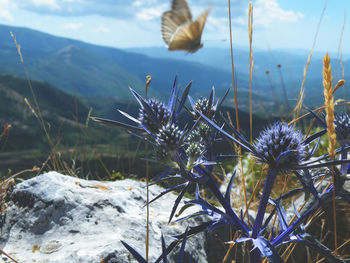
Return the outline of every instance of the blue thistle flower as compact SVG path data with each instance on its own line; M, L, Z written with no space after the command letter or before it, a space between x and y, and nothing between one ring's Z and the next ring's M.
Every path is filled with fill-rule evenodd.
M161 146L163 145L158 145L155 150L155 158L158 162L159 161L167 163L170 159L170 157L166 148L167 147Z
M150 99L148 100L143 98L135 91L131 88L129 88L132 94L140 105L140 110L139 117L137 118L131 116L127 113L120 110L117 110L127 118L137 124L136 125L132 125L117 121L96 117L90 117L95 121L96 121L111 125L114 125L122 128L136 133L135 135L146 132L154 138L154 135L158 132L161 127L167 123L171 122L175 122L183 107L186 101L192 82L189 83L184 90L180 100L178 96L177 76L176 75L169 100L168 105L167 105L155 99ZM179 101L179 104L175 103Z
M176 124L172 123L167 123L161 127L159 131L156 135L156 144L159 146L164 147L167 151L171 152L175 151L181 147L183 143L183 134L182 132Z
M205 123L201 122L203 123L200 123L197 129L200 137L204 139L206 139L210 138L211 134L211 130L210 126Z
M260 134L254 146L255 149L254 154L256 158L260 161L269 165L269 166L277 168L283 171L293 169L293 167L300 165L305 157L306 146L302 142L303 134L299 131L295 131L293 126L289 127L287 123L276 122L273 124Z
M147 101L149 106L151 109L158 123L157 123L150 117L148 112L146 111L144 107L140 108L140 112L138 120L140 121L142 125L148 129L151 133L157 133L159 129L159 125L163 125L167 123L170 119L171 115L171 113L168 109L165 104L155 99L151 99Z
M186 152L187 156L191 159L198 159L201 155L203 148L203 146L201 144L193 142L194 143L189 144L186 150Z
M216 106L209 102L208 98L204 97L203 97L199 99L198 99L195 104L194 108L198 111L200 112L209 118L211 118L214 114L216 111ZM195 113L197 119L199 117L198 113Z
M188 157L188 159L187 168L190 169L202 155L203 154L204 146L198 142L193 142L189 144L186 149L186 154Z
M194 111L190 114L192 114L193 118L197 119L199 118L201 114L211 119L214 117L217 110L222 104L224 101L229 91L229 88L226 92L223 97L215 102L215 90L213 85L209 98L201 97L196 103L189 95L189 100Z
M205 140L209 138L211 134L211 129L206 123L202 122L201 122L196 129L195 129L188 135L187 140L190 143L196 142L201 143Z
M336 135L338 141L343 145L347 144L350 140L350 117L348 114L344 113L340 113L335 116L335 118L334 122Z

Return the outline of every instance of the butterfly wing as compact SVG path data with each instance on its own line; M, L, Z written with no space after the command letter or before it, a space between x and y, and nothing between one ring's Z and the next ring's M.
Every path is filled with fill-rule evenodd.
M185 17L186 17L187 20L192 21L192 16L190 10L186 1L187 0L173 0L172 3L172 10L180 13Z
M161 29L162 33L162 37L166 44L169 45L171 37L172 37L179 27L183 26L182 25L190 22L187 18L180 13L176 11L171 10L171 11L164 12L162 16L162 27Z
M178 29L181 26L187 23L193 22L192 21L192 16L189 8L186 1L184 0L173 0L172 3L172 9L169 11L163 13L162 16L162 27L161 29L162 33L162 37L166 44L169 45L170 41L171 38Z
M184 50L192 53L198 50L201 46L201 38L205 23L208 15L211 9L208 9L200 15L195 21L189 22L178 28L169 40L168 47L169 50Z

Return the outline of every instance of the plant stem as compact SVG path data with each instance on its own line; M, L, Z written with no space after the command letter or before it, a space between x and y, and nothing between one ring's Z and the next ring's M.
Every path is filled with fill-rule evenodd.
M226 200L221 193L213 180L209 175L208 177L207 186L209 187L211 191L215 196L223 207L228 215L229 215L233 222L235 227L236 227L243 231L246 236L248 236L249 230L246 225L242 222L234 212L232 209L232 208L228 202Z
M272 246L276 247L281 243L285 240L284 239L288 237L300 224L317 210L325 200L331 197L332 197L333 188L332 184L325 192L320 195L320 200L315 200L315 203L304 213L290 226L282 233L275 238L271 243Z
M261 229L262 224L264 217L269 198L272 190L275 179L279 171L275 168L270 167L268 171L267 176L264 187L257 214L256 219L254 223L252 235L252 238L257 238Z
M341 165L341 170L340 170L342 175L346 175L347 173L347 164L345 163ZM348 153L347 151L343 151L341 154L341 160L346 160L347 158L347 153ZM342 149L345 145L341 145Z

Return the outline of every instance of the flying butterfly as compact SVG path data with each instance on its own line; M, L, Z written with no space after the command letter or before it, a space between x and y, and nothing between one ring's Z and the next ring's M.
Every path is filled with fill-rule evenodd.
M209 8L202 13L195 21L192 21L192 15L187 3L186 0L172 0L171 10L167 11L162 14L162 37L165 42L167 46L169 51L178 50L182 50L193 53L204 46L201 42L201 38L204 26L208 15L210 10Z

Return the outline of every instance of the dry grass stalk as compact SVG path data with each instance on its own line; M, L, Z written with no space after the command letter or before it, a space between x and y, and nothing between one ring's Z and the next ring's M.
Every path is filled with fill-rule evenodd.
M235 151L239 153L240 158L239 159L239 169L241 176L241 186L243 190L243 197L246 208L246 212L247 212L249 208L249 204L247 202L247 192L246 188L245 177L243 167L243 162L241 154L241 148L235 144L234 145ZM231 116L228 111L227 114L227 116L229 121L231 125L233 125L232 118L231 120ZM243 218L247 215L245 214L244 214ZM249 224L249 217L247 217ZM236 137L234 136L236 135L232 134L233 137Z
M6 258L12 260L12 262L17 263L19 262L17 261L9 255L2 250L0 248L0 253L4 255L6 257L8 257Z
M304 118L312 114L309 112L301 116L295 119L294 119L287 124L290 125L291 125ZM312 111L312 112L316 113L325 109L325 108L324 104L323 106L319 107ZM346 102L339 104L335 103L335 106L342 106L347 107L345 106L350 105L350 102Z
M146 232L145 249L146 259L148 262L149 254L149 220L150 216L149 203L149 171L148 152L148 143L146 140L145 144L146 164L145 162L146 168L146 214ZM146 76L147 80L145 84L145 95L147 99L147 97L148 89L151 82L151 77L152 76L148 75Z
M28 100L25 97L25 101L28 106L31 110L39 122L43 130L48 141L51 152L53 152L56 148L47 129L45 122L41 113L41 111L37 100L31 83L27 69L25 65L20 46L17 42L15 35L11 32L10 33L12 38L13 38L15 46L16 46L19 57L24 70L25 76L35 105L36 109L36 112L34 109L30 104ZM60 166L60 162L57 156L57 151L56 151L51 160L55 170L57 171Z
M293 111L294 111L294 118L298 118L299 117L303 102L304 96L304 87L306 79L306 77L309 66L315 46L317 38L320 28L321 22L323 18L325 11L327 7L327 1L326 1L320 17L320 18L315 35L313 44L310 52L308 58L306 66L304 69L303 76L303 80L301 86L300 92L299 94L298 101Z
M335 92L341 87L345 84L345 80L343 79L342 79L338 81L334 89L333 90L332 94L334 95Z
M87 118L85 122L85 129L89 128L88 127L89 122L91 115L92 111L92 107L90 107Z
M253 63L254 65L253 56L252 47L253 27L253 6L252 2L249 3L248 20L248 24L249 44L249 61L250 59L249 68L249 101L250 121L250 141L252 144L253 137L252 133L253 129L252 114L253 109L252 108L252 81Z
M10 124L6 123L3 126L3 130L0 135L0 151L2 151L5 147L7 140L8 137L11 129L13 127Z
M238 112L238 107L237 88L235 74L234 64L233 57L232 33L231 12L231 7L230 0L228 0L228 4L229 22L230 42L231 61L232 77L233 84L234 98L235 113L236 121L236 127L238 132L240 132L240 128ZM244 201L246 205L246 210L247 212L249 206L248 206L246 193L245 182L245 177L243 171L242 162L241 151L241 147L239 147L238 151L241 167L242 173L241 175L242 181L241 181L244 193ZM249 222L249 217L248 220Z
M151 82L151 76L149 75L146 76L147 80L145 86L145 98L147 99L148 92L148 88Z
M323 59L323 77L324 95L325 103L326 119L328 134L329 142L328 151L331 158L334 159L335 155L335 146L336 138L334 122L334 101L332 83L332 79L333 79L332 75L330 62L330 58L328 54L326 54Z
M334 159L335 155L335 148L336 136L334 122L334 101L332 83L332 78L333 80L331 69L330 58L327 52L323 59L323 80L325 104L326 117L326 121L329 141L328 151L331 158ZM335 253L337 253L337 237L336 220L335 197L335 190L333 187L333 209L334 231L334 239ZM333 186L335 182L334 169L332 169L333 181Z
M231 61L232 76L234 96L234 101L236 117L236 125L238 133L240 130L239 120L238 115L238 105L237 92L237 88L235 76L235 71L234 67L233 54L232 35L231 15L230 1L231 0L228 0L229 22L230 40Z
M338 65L340 64L342 72L342 78L344 78L344 73L343 58L342 45L343 41L343 37L345 29L346 21L346 14L344 10L344 19L340 35L339 40L338 47L337 62L335 70L335 77L338 77ZM345 100L345 97L344 98Z

